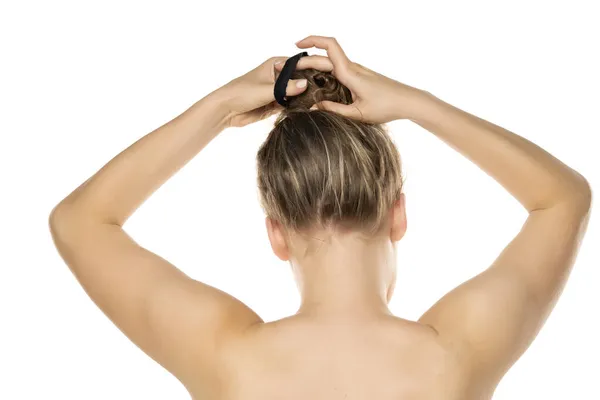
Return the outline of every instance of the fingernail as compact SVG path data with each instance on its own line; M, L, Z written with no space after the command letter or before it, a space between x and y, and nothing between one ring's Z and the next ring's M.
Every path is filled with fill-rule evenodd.
M298 88L302 88L306 86L307 84L307 80L305 79L301 79L296 82L296 85Z
M281 64L283 62L281 61L277 61L277 63L276 61L274 65L276 65L276 66Z

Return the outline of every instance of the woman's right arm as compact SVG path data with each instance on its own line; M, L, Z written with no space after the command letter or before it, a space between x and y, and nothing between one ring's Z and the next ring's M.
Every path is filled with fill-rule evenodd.
M368 122L383 123L396 119L410 119L435 135L469 159L496 180L528 210L529 216L520 231L491 265L481 273L448 293L421 317L420 322L436 329L440 339L464 364L478 397L491 394L501 378L531 343L544 323L561 293L572 267L588 222L591 204L591 190L587 181L578 173L533 143L509 131L459 109L428 93L390 79L349 60L335 39L311 35L297 44L301 48L317 47L326 50L333 65L333 74L352 91L355 101L351 106L323 101L319 107ZM307 63L315 62L306 57L299 62Z
M591 191L587 181L578 173L538 146L524 138L503 128L466 112L443 101L428 93L423 93L420 100L418 112L410 116L411 120L429 131L473 162L502 185L509 192L530 212L547 209L562 204L573 209L586 215L590 204Z
M427 93L420 102L421 111L410 119L435 135L469 159L497 181L527 209L529 215L521 230L503 251L490 267L446 295L421 317L420 322L433 326L447 343L454 343L455 349L468 356L473 375L481 385L480 390L493 390L504 374L531 344L553 308L568 278L588 223L591 204L591 190L588 183L581 175L535 144L509 131L459 109Z

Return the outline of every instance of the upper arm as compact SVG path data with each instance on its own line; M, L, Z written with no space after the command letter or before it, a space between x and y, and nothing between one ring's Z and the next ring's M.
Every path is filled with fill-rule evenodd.
M458 287L446 295L421 317L420 321L433 327L439 332L440 338L460 353L473 375L483 385L495 385L532 342L554 306L563 289L574 261L589 218L589 205L565 204L548 209L532 211L521 230L488 269Z
M182 381L210 373L219 343L223 338L256 322L261 322L261 318L235 298L220 290L192 279L166 260L138 245L120 226L87 221L63 214L55 209L50 221L53 239L60 254L88 295L113 323L133 342L146 353Z

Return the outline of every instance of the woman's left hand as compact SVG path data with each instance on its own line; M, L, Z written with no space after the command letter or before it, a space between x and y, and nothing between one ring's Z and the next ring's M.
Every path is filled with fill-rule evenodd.
M284 108L276 102L274 96L274 84L281 69L288 57L272 57L251 71L233 80L216 91L225 97L224 105L228 108L227 127L241 127L266 118L282 110ZM305 56L300 59L296 67L298 69L313 67L329 68L332 64L325 56ZM286 96L295 96L306 90L306 79L288 81Z

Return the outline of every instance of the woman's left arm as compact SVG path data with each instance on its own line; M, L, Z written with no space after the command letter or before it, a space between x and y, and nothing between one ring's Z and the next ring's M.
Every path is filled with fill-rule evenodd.
M130 340L184 383L196 382L203 373L208 377L212 373L220 343L251 325L262 321L259 316L235 298L220 290L192 279L166 260L137 244L122 228L127 219L158 188L189 161L227 126L242 126L265 117L278 109L273 97L274 63L286 59L280 57L270 59L255 69L206 96L177 117L137 141L115 157L56 206L50 214L49 224L54 242L61 256L91 299ZM303 89L293 88L291 80L287 95L299 94Z
M98 223L122 226L133 213L144 201L187 163L226 127L227 115L225 100L219 91L215 91L199 101L175 118L138 140L116 156L57 205L53 211L51 221L62 223L72 214L76 214L78 219L83 218L92 220Z

